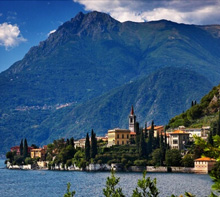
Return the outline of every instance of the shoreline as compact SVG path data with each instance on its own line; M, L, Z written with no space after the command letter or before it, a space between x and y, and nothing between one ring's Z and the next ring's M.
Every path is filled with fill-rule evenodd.
M208 172L200 171L194 169L196 168L182 167L175 167L157 166L159 167L151 166L131 166L127 169L123 168L120 164L111 164L111 166L107 164L88 164L90 165L85 167L87 168L80 168L73 165L69 167L63 168L60 166L55 166L50 169L47 167L32 166L31 164L25 165L13 165L7 164L6 166L1 169L18 170L31 170L48 171L46 170L55 171L73 171L92 172L108 172L112 170L116 171L117 172L141 172L145 171L148 173L177 173L196 174L208 174Z

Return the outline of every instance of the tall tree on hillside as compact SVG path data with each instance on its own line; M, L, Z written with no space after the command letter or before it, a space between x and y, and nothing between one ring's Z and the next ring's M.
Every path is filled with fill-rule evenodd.
M90 158L90 144L89 135L88 132L86 136L85 147L85 157L88 162Z
M67 138L66 142L66 146L70 145L70 142L68 138Z
M191 105L192 108L194 106L194 102L192 100Z
M140 144L140 134L139 123L137 122L135 122L135 126L134 124L136 132L136 134L135 141L137 149L139 152Z
M220 136L220 108L218 114L217 126L217 130L216 134Z
M20 145L20 149L19 147L20 151L20 155L23 155L23 140L22 138Z
M72 136L70 139L70 144L73 148L75 144L74 143L74 138Z
M166 153L165 148L164 139L162 134L161 132L160 139L160 149L161 155L160 164L162 167L163 164L164 159L165 161L165 151Z
M26 139L25 137L24 144L23 156L26 157L28 156L28 144Z
M145 136L143 132L143 130L141 127L140 132L140 141L139 152L139 156L142 157L147 157L147 146L146 148L147 145L145 141Z
M95 157L97 153L97 142L96 135L93 130L92 128L91 135L91 150L90 148L91 156L90 154L91 158L95 158Z
M214 144L213 139L213 131L211 130L208 135L208 140L207 138L208 142L209 143L212 145Z
M152 121L151 127L149 132L148 145L148 154L152 153L153 145L154 131L154 121Z

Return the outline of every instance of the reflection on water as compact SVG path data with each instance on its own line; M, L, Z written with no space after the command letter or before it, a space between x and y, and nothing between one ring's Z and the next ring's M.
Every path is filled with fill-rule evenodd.
M111 174L108 172L79 172L47 171L29 171L13 170L1 169L4 165L4 161L0 159L0 196L3 197L27 197L61 197L65 193L67 181L71 183L71 190L76 190L76 197L94 197L102 196L102 190L105 186L106 178ZM169 196L172 194L180 195L185 193L185 191L189 191L199 197L204 197L210 194L212 182L208 175L187 174L177 173L150 173L146 174L152 178L157 178L157 185L160 192L160 196L163 197ZM116 173L116 176L120 177L120 186L123 190L123 193L130 197L134 188L135 189L138 179L142 178L142 173Z

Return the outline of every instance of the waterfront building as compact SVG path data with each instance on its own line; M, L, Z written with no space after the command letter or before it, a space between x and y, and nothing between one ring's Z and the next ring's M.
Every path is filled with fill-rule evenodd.
M170 136L169 139L169 144L172 150L173 149L183 150L185 149L185 145L187 145L189 141L189 133L186 132L181 130L175 130L174 132L170 132L169 135Z
M122 145L129 144L130 134L131 131L128 129L124 129L114 128L116 129L108 130L108 146L117 145Z
M30 152L30 153L31 158L38 158L42 161L45 161L46 159L46 151L47 149L45 145L43 148L32 149Z
M195 159L194 164L194 171L197 173L201 173L208 174L208 172L210 172L216 163L216 160L212 158L206 157L201 158Z
M20 155L20 146L13 146L15 147L11 147L10 150L12 152L16 152L17 155ZM30 151L34 148L32 147L28 147L28 154L30 154Z

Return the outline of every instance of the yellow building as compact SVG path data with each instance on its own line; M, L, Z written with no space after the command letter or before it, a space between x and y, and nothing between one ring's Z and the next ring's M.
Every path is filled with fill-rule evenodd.
M108 131L108 146L117 145L122 145L129 144L130 134L130 130L126 129L122 129L116 128L117 129L109 130Z
M31 156L31 158L40 158L40 160L45 160L46 158L45 159L46 154L46 150L43 148L39 148L37 149L32 149L30 154Z

